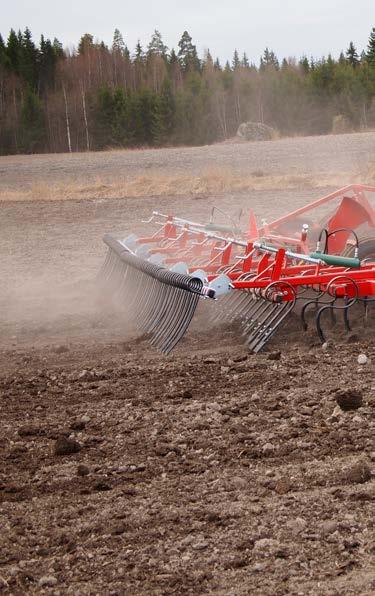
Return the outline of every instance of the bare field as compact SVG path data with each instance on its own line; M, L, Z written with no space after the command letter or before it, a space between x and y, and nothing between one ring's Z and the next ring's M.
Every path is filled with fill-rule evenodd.
M178 195L263 190L319 188L330 186L343 186L351 182L365 181L369 184L375 180L375 132L368 133L274 140L270 142L226 144L204 147L122 151L109 151L100 153L43 155L35 156L12 156L0 158L0 201L11 200L55 200L93 198L116 198Z
M350 181L373 182L375 151L375 133L195 148L0 158L0 399L2 422L0 433L0 592L6 594L139 595L318 595L375 594L374 504L375 500L374 365L358 366L357 357L362 351L375 361L373 312L364 328L359 316L348 339L338 322L336 331L328 327L332 345L323 352L313 332L302 335L297 318L275 338L267 353L248 356L235 329L207 325L209 304L203 304L191 329L174 353L166 358L152 351L112 309L97 299L94 279L105 253L101 238L105 231L141 233L149 228L142 221L155 209L206 220L213 204L228 211L253 208L257 216L271 219ZM342 387L360 389L364 406L353 412L337 413L335 394ZM70 435L80 444L76 453L57 455L56 440Z

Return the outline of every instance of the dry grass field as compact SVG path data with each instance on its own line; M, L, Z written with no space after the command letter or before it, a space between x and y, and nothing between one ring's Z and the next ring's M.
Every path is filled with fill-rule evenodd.
M0 158L0 402L2 421L0 432L0 592L5 594L106 595L318 595L375 594L375 449L374 312L364 327L360 317L350 335L328 329L332 342L324 352L313 333L302 334L297 320L276 337L266 352L256 356L247 354L236 330L207 324L209 305L203 304L188 334L168 358L152 351L115 312L96 299L95 278L105 252L101 237L106 231L140 233L149 228L143 222L153 209L206 220L213 204L227 211L253 208L258 217L273 218L352 181L375 182L375 133L349 135L287 139L261 143L225 144L207 147ZM356 412L338 412L335 397L341 387L359 389L364 403ZM73 453L58 454L62 437L72 437L78 444ZM364 352L369 363L359 367L357 357Z

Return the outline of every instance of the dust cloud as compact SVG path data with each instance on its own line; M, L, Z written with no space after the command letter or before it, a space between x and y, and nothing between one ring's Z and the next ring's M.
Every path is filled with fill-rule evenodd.
M109 292L105 292L96 278L72 282L63 282L59 279L47 279L43 277L25 281L16 277L12 286L0 292L0 307L1 311L0 328L0 343L15 347L27 344L66 344L79 341L100 341L115 339L125 339L132 335L132 325L117 301L112 298Z

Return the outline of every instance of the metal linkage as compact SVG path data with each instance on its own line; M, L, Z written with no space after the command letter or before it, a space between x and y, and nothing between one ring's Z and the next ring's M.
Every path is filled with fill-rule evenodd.
M174 272L144 260L131 253L120 241L108 234L103 238L109 249L105 262L99 276L105 286L110 285L119 298L126 303L127 312L133 316L136 326L150 336L150 344L166 354L172 350L184 335L190 323L195 311L200 297L214 298L214 291L206 288L200 279Z

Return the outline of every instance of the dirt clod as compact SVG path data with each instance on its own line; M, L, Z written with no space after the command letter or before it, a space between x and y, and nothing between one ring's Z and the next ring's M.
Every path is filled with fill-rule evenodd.
M69 455L77 453L81 450L81 446L78 442L73 439L68 438L64 436L60 436L56 441L54 445L53 450L54 455L58 456Z
M281 351L273 351L275 352L270 352L267 357L267 359L273 361L277 361L281 359Z
M95 491L108 491L112 490L112 487L108 481L104 479L98 479L94 482L93 487Z
M43 434L44 434L44 428L43 430L40 426L34 425L27 425L20 427L18 430L18 435L21 437L26 437L39 436Z
M344 470L344 479L350 484L360 484L365 483L370 480L372 475L370 466L366 459L360 459Z
M291 485L290 481L286 478L281 478L276 482L275 486L275 490L278 494L282 495L288 493L291 489Z
M57 346L53 348L54 353L59 354L61 354L69 352L69 347L61 344L62 345L57 345Z
M90 469L87 465L83 464L79 464L77 468L77 475L80 476L86 476L90 473Z
M189 390L184 390L182 393L182 398L185 399L192 399L193 396L191 391Z
M70 424L70 428L73 430L77 431L81 431L85 429L86 425L86 423L81 419L76 419Z
M344 389L336 392L335 397L337 403L342 410L347 411L354 410L360 408L363 404L363 395L361 390L357 389Z

